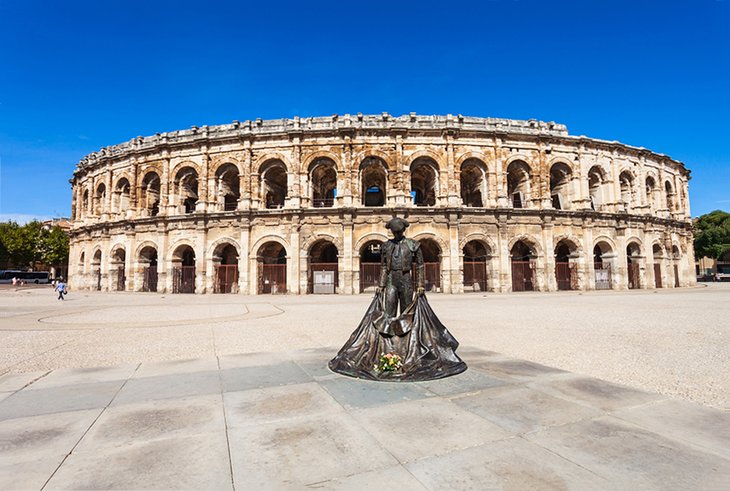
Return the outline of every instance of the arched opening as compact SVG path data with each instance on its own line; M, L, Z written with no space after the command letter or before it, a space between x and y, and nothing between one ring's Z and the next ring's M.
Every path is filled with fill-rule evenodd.
M184 167L177 172L175 180L175 185L176 197L178 201L178 212L186 214L194 213L199 198L198 193L198 175L196 170L190 167Z
M92 259L91 268L94 282L93 287L96 291L101 291L102 275L101 267L102 259L102 254L101 250L96 250Z
M523 161L514 161L509 164L507 171L507 190L510 203L513 208L523 208L527 206L527 201L529 198L531 174L529 165Z
M668 180L665 183L665 193L666 197L667 209L671 212L675 211L674 194L673 189L671 184Z
M160 180L159 175L155 172L147 172L143 178L140 190L140 205L147 215L152 216L158 215L160 203Z
M662 262L664 255L662 247L658 244L654 244L652 248L653 262L653 270L654 274L655 288L663 288L662 273Z
M364 244L360 251L360 291L364 292L368 289L372 289L377 288L380 277L381 269L381 251L382 241L374 240Z
M111 258L111 272L114 279L114 286L116 291L126 291L126 278L125 267L126 253L124 248L120 247L113 251Z
M561 240L557 245L554 251L555 257L555 275L558 291L577 290L578 288L577 266L575 262L577 255L577 249L574 243L567 240Z
M212 259L215 273L214 282L214 293L238 293L238 282L239 276L238 269L239 255L235 246L229 243L222 243L214 250Z
M158 254L156 249L151 246L146 246L139 252L139 261L143 268L142 287L142 292L157 292L158 288Z
M657 206L656 205L656 193L657 189L656 182L652 176L648 176L646 179L646 192L647 204L651 211L655 210Z
M264 244L260 247L257 255L258 269L258 294L266 294L287 293L287 260L285 248L277 242L270 241Z
M460 176L460 180L461 196L463 205L467 207L483 207L487 195L486 166L479 159L473 158L469 158L461 165Z
M312 203L313 207L333 207L336 195L337 177L337 173L335 164L331 159L325 158L318 158L310 165L309 170L310 180L312 191Z
M240 198L240 179L238 167L231 163L227 163L220 166L216 171L216 180L218 203L219 209L226 211L235 211L238 207L238 202Z
M591 204L591 209L599 211L604 200L603 191L604 187L605 177L603 170L598 166L594 166L589 170L588 177L589 192Z
M181 245L174 251L172 260L173 288L172 293L195 293L196 267L196 257L194 249L188 245Z
M438 164L432 159L425 157L419 157L412 163L410 168L411 178L411 194L413 198L413 203L417 206L434 206L436 202L438 171Z
M81 218L87 216L89 212L89 192L88 190L84 190L83 194L82 203L82 208L80 214L79 212L79 217Z
M105 212L106 192L106 187L104 183L102 183L97 187L96 196L95 194L94 213L96 216L100 215Z
M113 211L117 213L124 213L129 208L130 202L130 183L126 178L122 178L117 182L114 193L113 200Z
M366 157L360 165L360 173L362 200L363 206L373 207L374 206L384 206L386 201L387 164L381 159L376 157Z
M262 178L262 186L263 200L267 209L272 209L283 208L287 196L288 184L287 169L283 162L279 160L274 160L266 163L262 168L261 176Z
M536 256L533 249L526 243L520 240L515 243L511 249L510 253L511 259L512 285L512 291L534 291L535 287L535 260Z
M601 241L594 246L593 253L595 280L595 290L608 290L612 288L611 259L612 255L612 251L611 247L607 242Z
M632 175L627 171L625 171L620 174L619 179L621 196L622 208L625 211L630 211L633 206L634 202L634 179Z
M626 251L627 257L627 265L628 287L630 289L637 289L641 288L640 266L641 250L639 244L632 242L627 245Z
M680 285L679 262L681 259L681 251L677 245L673 245L672 250L673 267L674 279L674 287L679 289Z
M432 239L427 238L419 240L424 261L424 286L427 291L433 291L437 292L441 291L441 273L440 269L441 253L441 249L436 241ZM416 281L417 276L414 270L412 277Z
M572 177L572 172L569 166L561 161L553 165L550 170L550 191L552 207L559 210L570 208L570 184Z
M83 275L84 274L85 266L85 253L86 252L82 251L79 257L78 266L77 270L79 275Z
M478 292L487 290L487 263L491 255L488 248L481 241L473 240L466 243L463 249L463 264L464 290Z
M325 240L319 240L313 244L309 251L308 258L308 282L307 293L332 294L336 292L338 287L338 251L336 246L332 242Z

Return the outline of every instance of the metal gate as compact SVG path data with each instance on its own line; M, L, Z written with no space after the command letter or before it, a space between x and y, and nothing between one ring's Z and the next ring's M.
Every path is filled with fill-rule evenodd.
M440 263L436 262L430 262L428 263L424 263L424 283L426 291L432 291L434 287L439 289L441 288L440 267ZM413 276L415 282L417 279L417 275L414 272Z
M334 273L332 289L334 294L338 286L338 263L309 263L308 274L308 286L307 293L314 293L314 273L317 271L330 271Z
M97 291L101 291L102 275L100 268L99 270L96 270L96 281L95 288Z
M513 261L511 262L512 278L512 291L534 291L534 265L532 261Z
M234 293L238 282L238 265L218 265L215 270L214 293L221 293L225 294L230 293Z
M559 262L555 264L555 271L557 286L558 290L564 291L565 290L573 290L577 289L577 277L575 264L568 262Z
M259 293L265 294L274 293L286 293L287 289L286 280L286 264L271 264L259 263Z
M486 291L487 287L487 279L486 262L480 262L464 261L464 288L472 287L474 291Z
M149 267L145 267L143 274L143 282L142 291L147 292L157 292L158 280L158 274L156 265Z
M634 262L628 261L628 289L640 289L640 275L639 264Z
M679 288L680 287L679 274L678 269L678 265L675 264L673 267L674 270L675 288Z
M360 268L360 291L363 292L366 288L373 287L378 287L381 269L381 263L361 263Z
M603 263L594 263L595 279L595 286L596 290L610 290L612 287L611 269L609 264L604 265Z
M126 283L125 269L124 266L121 266L117 268L116 283L116 290L119 291L125 291Z
M182 266L180 267L176 267L172 269L173 277L173 289L172 293L195 293L195 266Z
M662 288L661 265L657 263L654 263L653 267L654 271L655 284L655 288Z

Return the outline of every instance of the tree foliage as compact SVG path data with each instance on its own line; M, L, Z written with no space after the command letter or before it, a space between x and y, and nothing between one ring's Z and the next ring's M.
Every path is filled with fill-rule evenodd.
M14 222L6 222L0 223L0 262L9 263L18 268L34 267L35 263L43 263L50 266L59 266L68 262L69 242L68 237L62 229L56 226L46 230L39 221L33 221L21 226Z
M730 251L730 213L719 210L716 210L701 216L694 222L694 246L697 257L709 257L717 259L721 258L726 252Z

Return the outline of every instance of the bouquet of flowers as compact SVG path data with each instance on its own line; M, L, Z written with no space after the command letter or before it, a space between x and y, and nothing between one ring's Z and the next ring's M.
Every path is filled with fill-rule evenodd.
M373 367L380 372L392 372L400 370L403 364L403 360L401 356L395 353L387 353L381 354L378 364Z

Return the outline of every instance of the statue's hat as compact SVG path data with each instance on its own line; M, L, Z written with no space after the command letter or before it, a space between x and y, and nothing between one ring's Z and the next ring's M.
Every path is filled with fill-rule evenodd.
M405 230L410 224L404 219L397 217L395 217L386 223L385 227L390 230L394 232L401 232Z

